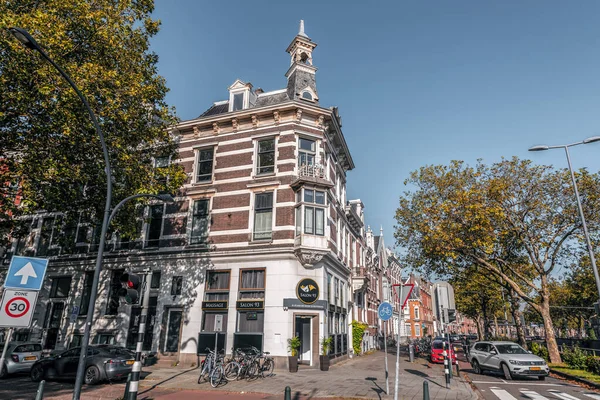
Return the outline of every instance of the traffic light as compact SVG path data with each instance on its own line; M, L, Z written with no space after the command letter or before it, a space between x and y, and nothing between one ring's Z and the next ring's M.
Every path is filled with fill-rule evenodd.
M119 297L123 298L129 304L136 304L140 296L139 295L139 291L141 280L139 276L135 274L129 273L125 273L121 276L120 281L123 287L119 289L118 293Z
M450 323L456 321L456 310L454 309L448 309L448 322Z

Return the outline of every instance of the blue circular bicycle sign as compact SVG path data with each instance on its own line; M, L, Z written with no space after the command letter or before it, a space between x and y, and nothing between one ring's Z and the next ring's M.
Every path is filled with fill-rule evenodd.
M385 321L389 320L392 316L393 312L393 308L391 304L388 302L384 302L379 305L378 310L378 315L381 320Z

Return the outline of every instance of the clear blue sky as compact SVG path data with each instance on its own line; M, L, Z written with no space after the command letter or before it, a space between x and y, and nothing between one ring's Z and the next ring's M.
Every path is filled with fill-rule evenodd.
M152 48L160 56L159 69L171 90L167 99L183 120L197 117L214 102L227 99L227 87L239 78L267 91L284 88L289 59L285 49L298 30L299 19L305 19L306 32L318 45L313 55L321 106L339 106L343 121L343 130L357 168L348 174L349 198L360 198L366 206L367 223L376 231L383 225L386 244L393 245L394 213L408 173L428 164L447 164L452 160L463 160L472 165L480 158L487 164L515 156L562 168L568 166L562 150L530 153L526 150L534 144L565 144L600 134L600 1L529 1L519 2L441 1L437 2L399 1L210 1L156 0L155 17L163 21L161 31L152 41ZM593 172L600 170L600 142L571 149L574 168L586 167Z

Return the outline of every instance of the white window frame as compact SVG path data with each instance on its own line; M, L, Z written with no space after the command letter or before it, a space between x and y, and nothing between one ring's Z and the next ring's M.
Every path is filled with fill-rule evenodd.
M420 320L420 316L419 307L417 306L415 307L414 308L414 319L416 320Z
M143 231L144 233L143 244L143 248L148 248L152 249L160 247L160 241L163 236L164 224L166 212L166 203L154 202L146 206ZM149 233L151 222L152 215L151 214L151 209L155 206L162 206L162 215L160 228L160 232L159 236L158 241L159 242L157 246L148 246L148 241Z
M297 138L297 167L300 168L304 165L300 163L301 157L301 153L312 154L314 159L312 166L319 165L318 153L319 155L319 142L317 138L306 136L299 135ZM300 148L300 140L305 140L314 142L314 151L310 151Z
M309 187L304 187L297 192L300 194L300 201L296 207L295 210L296 225L295 236L299 236L303 234L317 236L327 236L328 209L327 196L327 190L320 190ZM307 208L313 209L313 232L306 232L306 212ZM323 233L316 233L317 229L316 224L317 220L316 215L316 209L322 210L323 214ZM309 190L313 192L313 202L305 202L305 191ZM316 192L323 193L324 204L316 203ZM297 220L299 216L300 221Z
M212 145L205 146L194 148L195 155L194 160L193 175L194 173L193 180L194 184L209 184L214 181L214 177L216 161L216 150L217 146ZM200 153L208 149L212 149L212 166L210 180L200 181L198 179L199 171Z
M254 139L254 157L253 176L258 177L274 175L277 173L278 136L268 136L266 137L259 137ZM260 142L267 140L272 140L274 144L273 154L274 152L273 168L273 172L267 172L259 173L259 160L260 162L259 153Z
M421 335L421 331L420 327L421 328L420 324L416 324L414 325L415 329L415 335L416 337L420 337Z
M230 91L229 104L229 108L228 110L229 112L245 110L245 109L249 108L249 94L250 90L247 88L241 88L243 89L239 89L232 91ZM242 94L243 98L242 103L242 109L238 110L234 110L234 101L235 95L240 95L238 94Z
M251 241L257 241L261 242L268 241L272 241L276 216L275 210L276 210L276 190L270 190L268 191L258 191L252 193L252 216L250 228ZM263 194L268 194L269 192L272 196L272 204L271 211L272 215L271 222L271 238L261 238L257 239L255 238L256 216L256 196Z
M210 235L211 219L212 202L212 198L199 198L197 199L190 199L189 214L189 229L187 229L188 235L187 239L188 244L193 245L200 245L207 244L202 242L192 243L192 238L194 218L194 206L197 201L208 201L208 223L205 240L207 240L209 235Z

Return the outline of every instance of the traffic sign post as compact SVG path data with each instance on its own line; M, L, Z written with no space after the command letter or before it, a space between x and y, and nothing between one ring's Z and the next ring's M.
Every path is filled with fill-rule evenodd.
M29 257L13 256L9 267L4 286L7 288L31 290L39 291L41 289L47 268L48 263L48 259L37 258Z
M389 378L388 367L387 350L386 327L386 322L392 317L393 313L393 308L391 304L387 302L384 302L379 305L378 310L378 314L379 318L383 321L383 331L384 343L385 365L386 391L386 395L389 395Z
M4 363L7 347L13 333L14 327L29 327L31 323L37 300L38 292L42 287L48 264L48 259L29 257L13 256L8 270L4 284L4 290L0 304L0 327L9 327L8 335L5 339L5 345L0 358L0 376L2 376L2 370Z
M5 289L1 304L0 305L0 327L29 327L31 322L38 294L36 291Z

